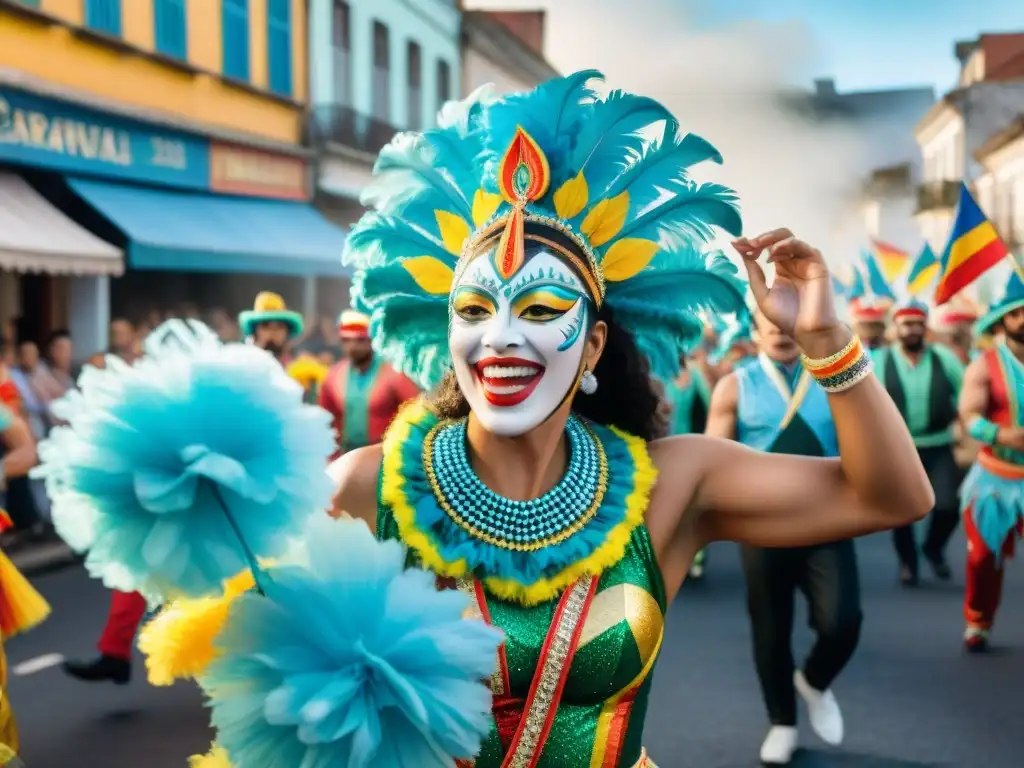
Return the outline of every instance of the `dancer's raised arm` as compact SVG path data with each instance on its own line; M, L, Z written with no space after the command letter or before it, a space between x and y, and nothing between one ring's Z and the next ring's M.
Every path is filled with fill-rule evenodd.
M704 540L729 539L765 546L796 546L841 539L902 525L925 516L933 504L933 494L910 436L892 400L871 372L868 356L850 330L837 320L829 273L820 252L794 237L789 230L780 229L753 239L741 239L733 243L743 257L760 312L801 346L804 364L828 393L841 453L839 459L819 459L757 452L725 440L703 440L698 451L692 441L667 441L653 448L663 484L685 483L692 473L672 472L672 468L699 464L695 489L678 488L679 498L692 499L688 512L697 515L696 535ZM770 289L757 257L766 250L778 271ZM720 406L727 391L718 394Z

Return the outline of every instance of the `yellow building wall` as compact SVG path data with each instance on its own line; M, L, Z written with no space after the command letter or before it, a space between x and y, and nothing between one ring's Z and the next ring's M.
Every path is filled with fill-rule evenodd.
M159 112L222 129L246 133L277 142L298 143L301 137L302 107L224 82L219 76L222 68L221 3L217 0L187 0L187 62L201 72L195 73L85 37L76 36L70 28L84 24L84 0L42 0L41 9L69 26L54 25L0 10L0 66L23 71L40 79L122 103ZM123 42L146 53L155 50L153 0L132 0L122 3ZM268 81L267 60L267 0L250 0L250 84L257 89L265 89ZM292 0L293 98L300 103L305 101L308 91L305 0Z

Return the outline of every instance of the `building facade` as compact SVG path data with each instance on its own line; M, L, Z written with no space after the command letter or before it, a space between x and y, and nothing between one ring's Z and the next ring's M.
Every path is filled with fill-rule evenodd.
M318 276L341 275L339 257L345 235L318 215L309 203L312 191L309 152L302 148L303 118L308 97L306 0L0 0L0 196L21 201L21 231L0 230L0 250L18 255L1 262L0 301L6 315L23 315L26 335L40 337L56 327L71 326L83 356L105 347L109 312L141 314L140 296L162 303L220 301L233 313L253 296L224 297L242 273L257 274L252 287L280 280L291 302L308 304ZM59 237L40 236L45 221L60 221Z
M544 57L545 29L546 16L544 11L464 11L463 16L462 49L462 92L467 95L483 85L492 84L500 94L528 91L546 80L557 77L558 73Z
M461 13L455 0L309 0L309 46L311 61L309 138L318 153L317 207L339 226L350 226L364 211L358 200L369 179L377 154L399 130L423 130L434 125L437 112L444 103L458 96L461 69L459 43ZM333 296L334 303L346 301L348 296Z
M1020 117L1004 130L995 135L975 153L975 158L983 168L975 183L978 202L994 225L1020 265L1024 268L1024 117Z
M957 87L938 100L915 127L915 136L922 160L923 174L916 191L917 199L915 210L917 224L923 238L939 253L944 248L952 223L961 181L973 184L985 170L974 154L995 135L1006 129L1024 112L1024 34L984 35L975 40L956 44L955 52L962 66Z

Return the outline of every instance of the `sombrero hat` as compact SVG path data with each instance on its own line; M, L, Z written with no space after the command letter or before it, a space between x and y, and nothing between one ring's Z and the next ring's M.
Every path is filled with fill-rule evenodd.
M261 323L274 322L284 323L289 328L289 337L293 337L302 333L304 325L301 315L296 312L288 310L283 298L276 293L263 291L256 296L253 309L241 312L238 318L239 325L243 336L248 337L253 335L255 327Z
M1001 321L1005 315L1017 309L1024 307L1024 280L1016 271L1011 274L1002 298L991 306L989 310L975 325L975 331L979 334L987 334L992 332L993 327Z

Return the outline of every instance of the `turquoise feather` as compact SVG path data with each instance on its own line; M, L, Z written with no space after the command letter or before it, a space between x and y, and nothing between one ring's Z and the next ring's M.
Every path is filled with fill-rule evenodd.
M441 241L409 221L388 216L375 212L370 212L362 217L349 233L342 262L347 265L356 265L365 269L384 265L390 260L422 256L432 256L454 268L457 258L448 252Z
M649 208L625 224L615 239L632 238L641 238L659 241L667 234L687 239L709 240L713 235L713 226L718 227L737 237L742 232L742 223L738 209L736 195L732 190L721 185L710 183L699 185L692 182L681 182L673 185L675 194L663 203Z
M404 180L423 189L439 193L449 201L442 209L461 215L468 220L472 219L471 203L448 173L443 171L446 153L439 153L436 146L424 134L400 133L381 151L374 169L375 177L386 177L389 172L398 172ZM454 161L460 155L454 155L449 158Z
M614 90L601 104L600 109L595 109L592 118L583 124L569 159L570 174L583 173L591 189L603 189L611 184L619 173L618 166L624 157L644 151L645 142L638 132L660 121L672 121L672 116L664 106L650 98L637 96ZM591 196L591 205L595 204L604 197Z
M669 189L673 183L688 181L686 171L693 166L706 160L721 164L722 158L717 149L704 139L693 134L686 134L680 139L677 135L678 125L673 121L667 126L662 140L651 145L623 170L613 182L596 195L597 199L612 198L629 188L631 205L635 211L641 211L658 200L663 191Z

